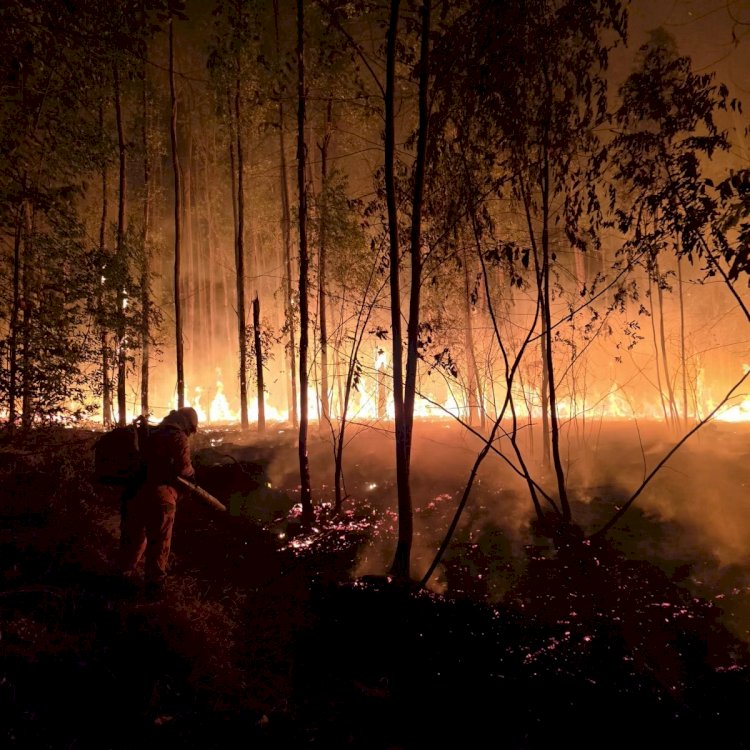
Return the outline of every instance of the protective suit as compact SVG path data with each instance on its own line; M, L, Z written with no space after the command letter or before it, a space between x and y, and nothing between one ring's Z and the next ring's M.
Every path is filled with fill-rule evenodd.
M198 430L198 414L189 406L170 412L149 436L145 451L144 479L137 492L128 502L123 514L121 526L121 568L127 574L134 572L145 552L145 581L148 589L155 593L162 587L166 576L177 503L180 493L176 481L179 476L192 481L194 473L190 455L189 437Z

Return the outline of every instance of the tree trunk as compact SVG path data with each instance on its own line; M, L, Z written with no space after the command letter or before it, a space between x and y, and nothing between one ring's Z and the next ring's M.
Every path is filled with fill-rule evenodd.
M150 220L152 193L150 146L149 140L150 134L150 113L147 86L147 67L144 61L143 72L142 107L142 132L144 195L143 200L143 250L140 285L141 285L141 413L144 417L150 414L149 395L149 376L151 335L150 331L151 299L150 285L151 281Z
M218 282L216 271L217 260L216 255L216 231L214 221L210 173L209 144L206 143L203 168L204 185L203 185L206 216L207 283L206 296L206 311L208 322L206 329L208 337L210 362L215 363L217 359L215 338L218 334L216 323L218 304L216 296L216 289Z
M672 426L676 428L678 423L678 415L674 392L669 368L664 319L664 299L662 286L659 282L659 278L660 274L657 260L655 258L655 269L657 276L657 289L659 304L659 337L665 382L668 398L670 422Z
M211 275L213 270L210 240L209 199L209 194L208 190L203 191L203 196L199 195L201 191L200 177L204 175L202 165L199 161L201 144L197 144L193 152L193 184L194 202L197 218L198 228L196 246L196 257L198 272L198 287L197 291L199 315L200 315L199 328L198 350L201 361L215 363L213 331L213 316L211 294ZM201 221L202 215L198 206L205 207L205 231L203 233L204 225ZM204 385L206 368L204 366L201 370ZM200 126L202 133L203 129L201 122ZM207 179L203 184L207 185Z
M124 288L127 266L125 242L126 176L126 146L125 142L118 67L116 63L113 67L114 99L118 140L119 167L118 210L116 244L117 267L120 274L117 291L117 388L118 424L124 427L127 421L126 380L127 360L126 355L126 292Z
M101 276L99 290L98 310L100 321L100 349L102 372L102 416L103 426L110 427L113 421L112 404L112 386L109 373L110 364L109 359L109 345L108 340L109 332L105 323L106 299L105 273L109 273L106 262L106 234L108 211L108 176L106 163L103 159L101 170L102 202L99 236L99 249L102 260ZM104 139L104 117L103 104L99 106L99 116L100 138Z
M560 451L559 421L557 415L552 346L551 318L550 269L549 225L549 165L546 141L544 147L544 159L541 189L542 193L542 218L543 222L542 237L542 251L543 255L542 272L543 287L542 292L542 302L545 325L546 366L548 377L550 430L551 438L552 456L554 465L563 520L568 523L571 519L571 515Z
M333 375L335 386L335 391L337 395L337 407L339 416L343 415L343 394L342 379L340 369L341 365L340 348L341 339L339 336L338 343L339 345L335 348L334 353ZM335 320L335 309L332 301L328 317L331 321ZM343 321L338 325L343 326Z
M19 207L16 222L16 229L14 237L13 254L13 298L11 310L9 346L9 375L8 398L8 429L11 434L15 431L17 414L16 405L18 369L18 329L21 300L20 284L21 280L21 245L24 209L25 199Z
M471 295L468 253L464 250L463 255L464 277L464 310L466 363L468 374L468 387L469 425L479 425L483 431L485 424L483 402L481 391L478 365L476 359L474 346L473 325L471 313Z
M341 512L344 497L343 492L343 454L345 442L348 409L355 370L354 363L356 359L358 340L355 334L352 340L352 351L347 369L345 384L339 395L339 405L338 430L334 437L335 446L334 459L334 491L335 495L334 510L337 515ZM340 379L338 385L341 389ZM338 368L338 357L337 359L337 370Z
M185 355L185 367L193 379L190 383L186 381L186 404L193 405L194 392L190 391L195 387L196 359L196 344L199 340L198 333L198 319L196 313L197 293L197 279L195 257L195 245L192 220L193 214L193 198L192 145L193 141L191 115L187 114L183 117L182 159L180 157L182 196L182 216L183 240L181 249L185 268L183 275L186 297L183 312L183 331L187 329L187 345ZM192 102L189 93L183 100L185 113L191 112Z
M237 320L238 322L239 370L240 408L241 429L246 431L249 425L248 420L247 397L247 357L245 296L244 235L244 161L242 131L241 72L239 57L237 61L238 71L235 83L234 107L237 147L237 225L235 249Z
M400 252L399 247L397 201L395 179L395 83L396 49L400 0L391 0L389 23L387 34L384 138L384 170L389 236L389 273L391 305L393 388L396 438L396 473L399 519L397 546L390 571L400 579L410 578L410 558L413 530L412 525L409 474L408 432L405 419L404 394L403 338L401 324L400 283Z
M32 270L34 266L33 252L34 226L33 209L31 201L27 199L24 203L24 226L22 272L23 305L22 328L22 375L21 390L22 403L21 422L22 428L25 432L30 429L33 421L32 388L33 379L31 349L31 329L33 313L32 286Z
M235 143L236 139L233 121L233 104L231 92L228 86L227 91L227 110L229 133L229 157L233 226L234 247L235 267L236 262L238 226L237 203L237 191L236 184L237 180L235 150ZM231 283L229 271L222 264L223 285L227 332L227 343L231 342L235 335L234 330L231 325L228 312L231 307L229 288ZM236 289L236 266L235 268L235 291Z
M394 329L394 406L396 394L401 403L395 408L398 505L398 537L391 572L397 579L410 580L410 562L413 533L412 502L410 488L410 460L418 358L418 343L422 263L421 252L421 225L428 130L428 115L427 90L429 71L429 40L431 0L423 0L422 15L418 102L419 118L411 222L410 251L411 274L405 382L401 382L402 368L400 318L400 291L398 287L398 249L395 181L393 172L395 151L394 114L395 54L399 6L399 0L392 0L387 44L386 101L386 189L388 205L391 260L391 316ZM398 335L395 328L398 321Z
M289 384L290 392L288 397L289 405L289 414L291 415L293 427L299 427L297 386L295 324L293 297L293 281L291 239L291 213L283 128L283 108L280 103L279 107L280 127L280 153L282 208L282 228L284 247L284 258L286 271L285 278L285 298L286 318L288 330L288 341L287 345L290 376Z
M541 412L542 422L542 460L544 468L549 468L551 461L549 415L550 411L549 398L549 376L547 350L547 317L543 314L541 318L541 337L540 342L542 361L542 377L540 393Z
M323 428L323 421L328 422L330 418L329 384L328 373L328 337L326 307L326 256L327 186L328 150L331 136L332 118L332 101L329 97L327 104L326 113L325 132L320 146L321 160L321 179L320 202L321 208L320 219L318 271L319 289L319 331L321 376L320 381L321 414L320 427Z
M300 379L300 410L298 451L299 455L302 515L302 524L309 525L313 520L313 515L308 450L308 375L307 368L309 315L308 310L308 268L309 264L307 242L307 189L305 173L306 154L305 137L305 96L304 33L304 0L297 0L297 51L298 73L298 128L297 169L299 200L299 241L300 247L299 270L300 322L300 342L299 357Z
M661 368L655 320L656 320L652 282L651 269L647 270L648 282L648 292L650 312L650 317L656 369L656 378L660 401L662 408L665 424L669 425L669 417L665 400L661 377Z
M686 338L685 331L685 316L683 290L682 265L681 258L679 255L677 259L678 282L680 317L680 351L682 378L683 412L683 421L687 429L689 422L688 397L687 374Z
M380 361L382 350L378 348L376 358L376 370L377 374L376 378L377 396L377 418L384 421L387 417L387 387L386 380L385 363Z
M183 329L181 299L181 193L180 168L177 137L177 101L174 68L174 17L169 18L169 71L171 112L170 127L171 149L174 185L174 273L173 278L175 321L176 368L177 382L177 400L178 408L182 408L185 404L184 356L183 347Z
M258 416L258 433L265 433L265 415L264 392L263 359L261 336L260 302L257 293L253 301L253 314L254 346L256 362L257 390Z
M288 404L288 412L292 419L293 428L298 428L296 365L294 312L293 307L293 292L291 242L291 220L284 131L284 120L283 99L279 98L279 115L280 180L282 211L281 223L286 271L284 282L285 304L285 314L289 337L287 345L290 377L289 381ZM278 0L273 0L277 61L280 67L280 48L278 18L279 14L278 5Z

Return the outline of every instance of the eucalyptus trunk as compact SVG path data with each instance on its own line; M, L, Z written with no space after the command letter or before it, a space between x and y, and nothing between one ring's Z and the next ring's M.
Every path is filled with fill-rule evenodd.
M244 160L242 128L241 70L239 57L237 61L238 71L235 83L234 106L237 165L237 219L235 245L237 328L239 360L240 416L242 430L247 430L249 425L247 402L247 357L245 293L244 206Z
M542 310L544 318L546 358L546 367L548 379L550 431L552 454L563 521L568 522L572 520L560 450L560 435L554 374L552 341L550 274L549 211L550 186L549 165L549 153L545 141L543 157L543 172L541 182L543 227L542 232Z
M17 391L18 365L18 338L19 314L21 303L21 247L23 220L24 204L22 203L18 210L13 248L13 296L10 323L9 352L8 419L8 429L11 434L15 430L17 415L16 403Z
M228 86L227 91L227 108L229 135L229 142L228 146L229 154L230 178L233 225L234 248L235 264L236 262L238 223L237 194L237 180L235 148L234 109L231 92ZM231 283L229 270L222 266L224 299L225 309L229 311L231 304L229 290ZM235 334L232 328L228 314L226 318L227 326L227 342L231 341ZM236 288L236 266L235 268L235 290Z
M469 260L468 254L464 249L463 256L464 278L464 316L466 363L468 374L468 416L470 425L479 425L483 431L485 427L485 417L478 365L476 360L472 317Z
M212 186L210 176L209 144L207 142L204 152L203 175L204 181L203 185L206 222L207 278L206 301L206 313L208 320L207 330L209 345L209 354L211 363L216 361L216 351L215 336L217 335L216 324L218 305L216 288L219 280L216 275L217 258L216 247L216 232L213 208Z
M302 524L309 525L313 520L313 514L308 449L308 374L307 369L309 317L308 306L308 283L309 263L307 241L307 187L306 182L305 105L304 22L304 0L297 0L297 51L298 73L298 124L297 171L299 198L299 244L300 248L299 265L300 329L299 367L300 375L300 412L298 449L300 473L300 487L302 510Z
M282 211L281 226L283 239L285 272L284 289L285 316L288 333L287 351L288 357L290 378L288 382L288 399L289 407L288 412L291 416L293 427L298 428L296 359L295 326L293 303L293 291L291 241L291 216L284 130L284 117L283 98L280 97L278 106L281 204ZM273 1L277 62L280 66L280 47L278 17L279 15L278 0Z
M170 128L171 150L174 186L174 266L173 279L175 322L175 332L177 391L177 400L178 408L182 408L185 404L184 356L183 341L183 329L181 297L181 190L180 167L177 136L177 99L174 68L174 18L169 18L169 76L171 109Z
M141 288L141 413L144 417L150 414L149 393L149 376L151 335L150 328L151 306L151 265L150 232L152 189L150 143L150 112L147 87L147 70L145 63L143 67L142 114L143 180L143 239L141 275L140 282Z
M669 424L669 416L665 399L661 376L661 368L656 327L656 317L652 284L652 274L650 268L647 272L648 276L648 293L650 313L650 318L655 360L657 386L665 424Z
M118 194L118 207L116 237L116 264L120 275L117 280L117 323L116 327L117 343L117 390L118 424L123 427L127 421L126 386L127 363L126 344L126 291L124 287L127 265L125 242L125 222L127 175L126 170L127 162L119 73L117 63L113 67L114 100L118 141L119 169Z
M400 0L391 0L386 47L386 81L384 99L384 170L387 212L388 216L390 303L391 311L394 412L396 436L396 473L399 519L397 545L390 571L399 578L406 579L410 578L410 560L413 531L409 475L408 432L405 419L404 394L403 334L401 324L400 255L398 231L398 214L395 178L395 81L396 53Z
M108 172L106 163L103 159L101 169L101 181L102 203L99 232L99 251L102 262L98 304L100 350L102 373L102 419L104 427L110 427L113 421L112 404L112 385L110 377L109 344L109 332L105 321L106 301L105 296L106 290L104 273L109 273L106 261L107 257L106 248L106 233L108 213ZM99 119L100 137L104 140L104 115L103 104L99 106Z
M541 371L541 378L540 399L542 426L542 459L544 467L548 469L551 464L550 429L550 422L549 375L547 351L548 343L546 315L542 315L541 324L541 332L540 345L542 362Z
M655 269L657 276L657 291L659 303L659 336L660 350L663 364L664 378L668 398L669 410L669 416L671 425L676 428L678 424L678 412L671 378L667 348L666 343L666 337L664 317L664 298L662 285L659 280L660 275L658 262L655 258Z
M677 262L679 302L680 316L680 350L683 402L682 407L684 424L687 429L689 422L688 391L687 364L684 301L683 290L683 281L681 257L678 256Z
M326 272L326 238L327 222L328 218L327 209L328 151L331 137L332 117L332 101L329 97L327 104L326 113L325 132L320 146L321 162L321 200L318 267L319 293L318 306L320 355L320 362L321 372L320 379L321 419L320 426L322 429L324 419L327 423L330 419L329 381L328 374L328 340L327 317Z
M183 233L182 254L184 262L183 278L187 294L183 310L183 331L187 328L187 338L188 344L185 358L187 370L195 377L196 367L196 344L200 347L200 339L198 331L199 321L196 313L198 276L195 255L195 239L193 229L194 204L193 197L193 165L192 161L193 145L193 130L190 115L184 118L182 145L182 156L180 160L182 183L182 221ZM195 384L186 382L186 403L192 404L193 394L188 387ZM191 97L187 95L184 101L184 110L189 113L192 108Z
M400 304L397 212L394 169L395 153L395 119L394 106L396 47L399 6L399 0L392 0L391 5L387 42L385 116L386 140L386 192L388 205L391 272L391 319L394 335L394 399L396 423L396 447L398 510L398 533L391 573L399 580L409 580L413 537L413 515L410 482L410 463L418 358L418 346L422 266L421 231L429 117L427 94L429 70L431 0L425 0L422 8L418 95L419 120L418 124L411 218L410 253L411 274L405 379L401 375L403 364L401 352L402 338L400 323Z
M31 347L31 330L33 314L32 296L33 284L32 276L34 265L33 251L34 229L34 213L31 201L27 199L24 203L24 220L22 270L23 310L22 320L21 393L22 404L21 421L22 428L26 431L30 429L33 423L32 398L33 379Z
M209 205L209 194L207 190L201 195L202 185L200 181L203 172L201 164L198 159L200 146L196 145L193 151L193 176L194 205L198 221L198 228L196 246L196 258L198 270L197 279L198 286L196 293L198 299L199 323L199 341L198 352L201 359L210 362L215 362L212 330L213 316L211 300L211 277L213 269L210 247L210 223L206 214L205 226L201 220L204 216L199 207Z
M258 420L257 424L259 433L265 433L265 413L264 392L263 357L261 333L260 301L256 293L253 302L253 316L254 348L256 363L257 397L258 411Z

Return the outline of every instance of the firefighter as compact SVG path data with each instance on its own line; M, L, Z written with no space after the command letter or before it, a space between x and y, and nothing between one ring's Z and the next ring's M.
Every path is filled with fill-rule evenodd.
M121 568L126 578L132 578L138 564L145 552L145 575L146 593L149 597L158 598L164 590L177 502L180 494L176 477L193 480L194 472L190 455L189 437L198 431L198 415L192 407L183 407L168 414L149 436L144 452L144 466L143 479L137 492L127 503L127 512L123 514L121 521Z

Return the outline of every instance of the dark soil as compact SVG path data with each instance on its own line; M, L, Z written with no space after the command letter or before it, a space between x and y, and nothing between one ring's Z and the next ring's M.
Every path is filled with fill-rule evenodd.
M363 440L349 465L346 515L333 520L328 503L318 504L319 521L313 534L301 535L296 523L296 451L291 434L281 433L247 444L231 433L201 434L194 451L198 482L231 507L224 515L193 499L181 500L175 529L171 583L162 600L148 600L137 582L127 589L115 574L119 491L91 484L91 451L96 434L82 430L46 430L0 447L0 745L22 749L261 748L540 748L573 743L579 747L750 747L745 719L750 693L750 662L743 619L750 603L744 568L724 566L687 544L668 555L666 541L681 530L635 507L610 544L598 546L574 540L558 549L516 520L528 501L511 488L482 485L447 553L433 591L399 585L382 575L393 538L392 481L386 469L387 436ZM448 475L434 469L447 459L434 447L415 459L416 556L433 549L452 514L465 466ZM575 500L577 516L595 528L619 498L614 488L608 496ZM312 447L313 466L324 460L328 450L323 442ZM499 502L516 525L501 524L492 508ZM473 455L468 446L451 444L450 455ZM316 497L330 498L330 484L316 487Z

